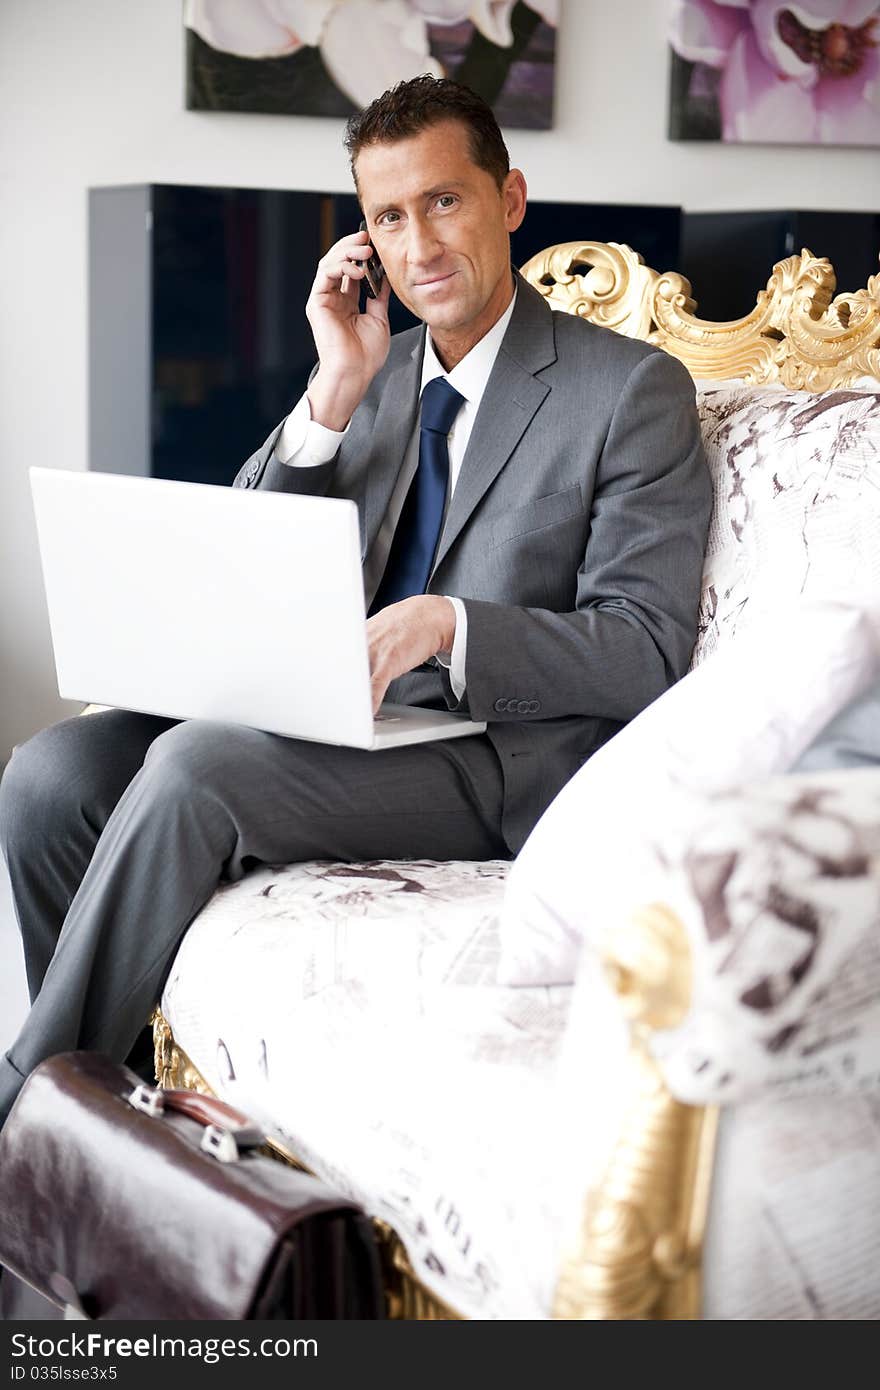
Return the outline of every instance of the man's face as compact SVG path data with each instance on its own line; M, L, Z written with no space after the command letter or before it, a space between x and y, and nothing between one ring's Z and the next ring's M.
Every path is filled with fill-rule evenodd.
M519 170L510 171L500 190L492 176L472 162L466 127L452 119L433 126L408 139L366 146L356 158L358 188L372 243L384 265L392 287L400 300L419 318L428 324L437 347L448 345L460 356L482 337L506 309L511 293L509 233L521 224L525 208L525 183Z

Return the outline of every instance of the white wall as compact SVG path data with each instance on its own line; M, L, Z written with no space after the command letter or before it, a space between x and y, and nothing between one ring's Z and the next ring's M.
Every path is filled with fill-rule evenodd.
M346 190L348 175L336 120L186 113L183 107L183 40L179 0L3 0L0 4L0 644L0 765L15 743L66 711L57 697L27 486L27 467L34 462L81 469L87 465L86 294L86 189L99 183L168 182ZM511 155L526 171L533 196L543 199L670 203L693 209L788 207L876 210L880 204L880 162L876 150L732 147L670 143L665 139L667 62L664 0L564 0L558 67L557 125L553 133L508 132Z

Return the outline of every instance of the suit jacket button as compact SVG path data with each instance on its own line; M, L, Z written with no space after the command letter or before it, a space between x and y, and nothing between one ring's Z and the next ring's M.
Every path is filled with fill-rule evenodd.
M507 703L505 698L501 697L494 702L494 711L501 713L505 711Z
M530 703L524 700L520 700L517 704L517 713L524 714L529 712Z
M528 713L536 713L541 709L540 702L536 700L528 701Z
M516 699L511 698L506 701L506 711L510 713L517 713L518 703Z

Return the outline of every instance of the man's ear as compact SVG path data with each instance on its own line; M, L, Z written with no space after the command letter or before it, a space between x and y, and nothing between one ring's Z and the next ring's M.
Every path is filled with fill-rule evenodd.
M521 170L512 168L507 175L502 186L502 197L505 207L505 227L508 232L512 232L518 229L524 218L527 199L527 190L525 178Z

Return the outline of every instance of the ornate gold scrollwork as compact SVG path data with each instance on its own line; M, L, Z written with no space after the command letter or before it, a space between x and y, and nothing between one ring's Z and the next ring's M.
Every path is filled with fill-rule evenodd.
M807 250L776 263L765 289L758 293L754 310L740 319L718 322L697 318L689 282L677 272L660 274L644 265L641 257L628 246L613 243L571 242L552 247L529 260L522 269L525 277L549 300L552 306L657 345L679 358L695 378L721 379L739 376L756 385L777 382L792 388L818 391L848 384L863 375L880 377L880 276L871 277L865 289L840 295L832 302L836 279L831 264Z
M700 1263L718 1112L684 1105L671 1098L648 1046L651 1029L675 1027L686 1016L691 990L690 953L684 927L664 906L653 905L640 912L629 925L609 938L602 958L605 971L631 1024L631 1047L626 1076L627 1095L623 1123L612 1147L605 1170L585 1199L580 1227L557 1284L554 1317L564 1319L696 1318L699 1314Z
M165 1090L184 1089L207 1095L214 1095L211 1088L184 1052L176 1044L171 1029L160 1010L156 1008L150 1020L153 1028L154 1064L157 1084Z
M413 1270L403 1243L390 1225L375 1217L372 1223L378 1240L386 1298L386 1310L389 1320L461 1320L460 1316L422 1285Z
M793 320L788 340L791 351L786 379L787 384L811 390L827 389L852 384L861 376L880 377L880 276L872 276L865 289L838 295L829 305L823 319L807 327L799 320Z
M551 247L532 258L522 268L522 275L550 301L552 307L584 318L630 337L646 338L653 324L651 302L654 286L660 277L645 265L641 257L628 246L616 243L584 242L568 242ZM680 277L670 277L681 282L681 292L686 296L687 282Z

